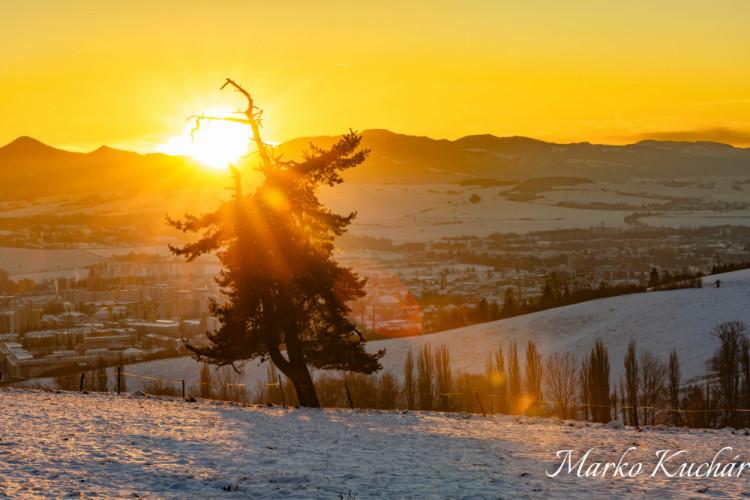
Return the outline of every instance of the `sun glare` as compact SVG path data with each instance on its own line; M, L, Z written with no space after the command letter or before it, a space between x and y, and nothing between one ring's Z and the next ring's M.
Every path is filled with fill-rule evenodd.
M249 126L237 123L217 120L207 121L202 121L200 128L193 133L191 138L191 132L195 126L195 121L191 120L186 126L181 135L171 137L167 142L158 147L155 151L171 155L179 155L190 156L210 167L219 169L226 168L228 164L247 154L252 132ZM202 111L204 116L227 117L233 116L231 111L226 108L213 108Z

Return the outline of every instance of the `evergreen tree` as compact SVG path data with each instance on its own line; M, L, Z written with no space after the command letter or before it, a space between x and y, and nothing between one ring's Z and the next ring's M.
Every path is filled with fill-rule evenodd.
M556 297L548 281L543 288L542 295L539 300L539 305L540 309L548 309L554 307L556 302Z
M511 317L516 315L516 311L514 299L514 295L512 287L508 287L506 290L503 305L501 311L501 317L506 318Z
M364 283L348 268L342 268L332 258L334 238L344 233L356 214L343 216L326 209L317 198L316 189L321 185L333 186L342 182L341 173L363 162L369 151L358 150L361 137L351 131L329 149L313 147L300 161L284 161L274 155L260 137L261 113L249 93L229 78L223 86L231 85L247 99L248 106L241 117L223 118L196 116L196 130L205 120L228 120L250 125L260 161L259 169L264 179L253 193L243 196L240 173L230 165L235 181L235 198L220 205L215 212L199 216L186 215L184 221L167 220L169 224L185 232L200 233L198 241L169 249L190 261L206 253L216 253L224 269L217 280L228 299L223 303L211 302L211 311L221 322L220 331L208 335L208 346L187 346L199 360L222 366L257 358L270 360L294 385L301 406L320 407L309 367L371 373L380 369L379 359L385 353L369 354L364 347L364 339L349 318L348 303L364 296Z
M659 273L657 269L656 268L652 268L649 279L648 287L651 288L657 288L659 287L661 283Z

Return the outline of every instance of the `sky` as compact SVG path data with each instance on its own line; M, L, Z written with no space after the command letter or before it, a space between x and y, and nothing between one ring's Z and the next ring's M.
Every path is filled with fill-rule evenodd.
M325 1L168 1L0 0L0 145L26 134L55 146L87 151L104 144L144 152L154 151L185 130L187 116L214 108L239 109L245 104L239 94L219 88L228 76L242 84L264 110L264 138L275 143L301 136L334 135L353 129L385 128L399 133L453 139L472 134L519 135L557 142L631 143L646 138L669 140L713 140L750 148L750 2L739 0L523 1L492 0L379 2Z

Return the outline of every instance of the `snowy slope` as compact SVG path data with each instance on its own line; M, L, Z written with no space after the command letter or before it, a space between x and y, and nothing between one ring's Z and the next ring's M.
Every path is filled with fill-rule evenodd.
M680 462L709 462L725 445L734 448L719 455L719 462L750 462L747 432L726 430L671 430L653 427L638 431L605 425L500 416L489 418L453 414L243 407L226 403L98 394L54 393L4 388L0 390L0 498L130 498L187 499L212 498L509 498L677 498L715 496L750 497L749 469L739 477L669 478L660 470L653 478L657 450L687 450L682 458L667 463L666 471L673 474ZM583 472L595 461L617 462L630 446L637 447L624 459L630 466L642 462L642 474L631 478L607 477L577 477L575 472L547 478L560 467L557 450L572 449L574 462L593 447Z
M598 337L608 346L613 379L618 378L622 370L624 356L630 339L636 340L638 347L650 350L666 359L672 349L676 349L679 357L684 381L705 374L705 362L711 357L719 342L709 334L711 329L720 322L738 320L750 324L750 269L704 278L704 288L651 292L596 300L489 323L467 327L409 339L397 339L369 343L369 350L386 349L387 355L383 364L397 375L401 372L408 349L416 349L428 343L434 347L444 343L450 347L452 369L467 372L482 373L487 355L499 346L506 348L512 340L518 343L521 360L528 340L534 340L542 354L547 355L557 352L570 351L580 355L587 354ZM721 279L720 289L714 286L715 279Z

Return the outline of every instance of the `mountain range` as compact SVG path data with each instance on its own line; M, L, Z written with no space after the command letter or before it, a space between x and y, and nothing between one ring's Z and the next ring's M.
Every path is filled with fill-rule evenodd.
M588 143L558 144L522 137L497 137L490 135L472 135L452 141L399 134L384 130L367 130L362 133L362 146L371 150L368 161L344 175L347 182L370 183L452 183L471 178L492 178L502 180L522 180L534 177L557 176L574 176L600 180L620 181L630 178L679 178L710 175L750 176L750 150L712 142L644 141L625 146L597 145ZM191 157L136 153L103 146L89 153L72 152L55 148L29 137L21 137L0 148L0 200L31 199L38 197L96 191L160 192L165 190L227 184L227 172L210 170ZM321 136L294 139L278 146L275 151L286 159L299 158L311 144L325 148L334 143L338 137Z
M522 137L498 137L490 135L471 135L452 141L397 134L386 130L367 130L362 133L362 145L372 151L366 163L346 175L346 180L351 182L384 183L415 182L454 182L471 178L493 178L501 180L524 180L532 177L563 176L587 177L596 180L622 180L635 177L656 178L675 178L708 175L750 175L750 150L712 142L643 141L625 146L597 145L588 143L558 144ZM323 147L332 144L336 138L329 137L298 138L281 145L279 150L295 157L311 143Z

